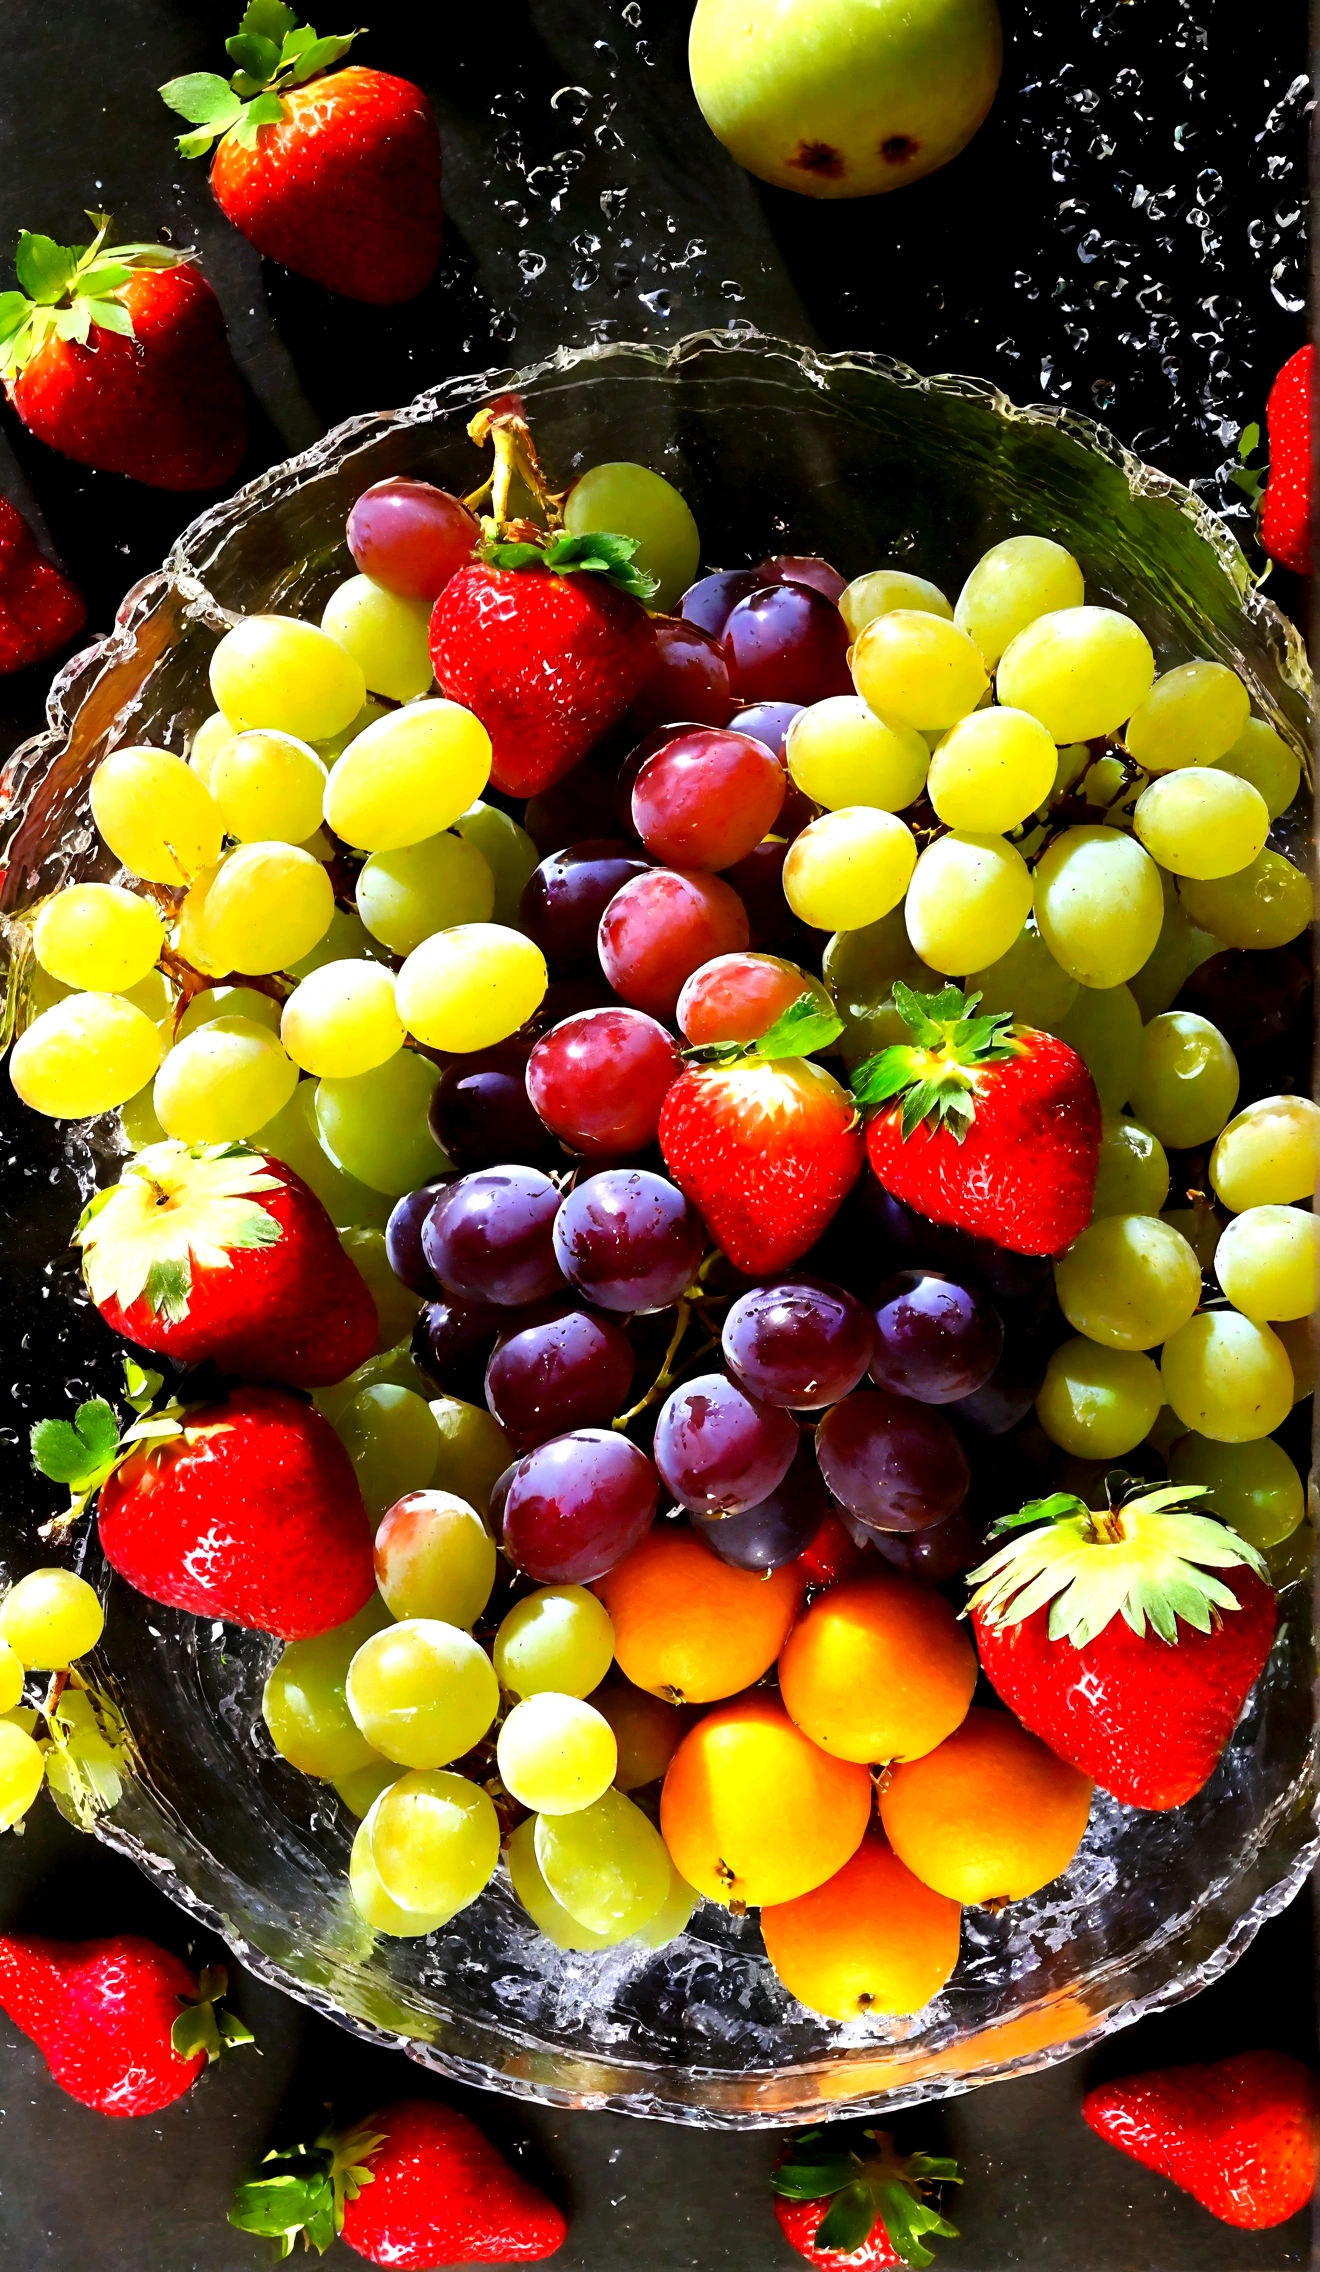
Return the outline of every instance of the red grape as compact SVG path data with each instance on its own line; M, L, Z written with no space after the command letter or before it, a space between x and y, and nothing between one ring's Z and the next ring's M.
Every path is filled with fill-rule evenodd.
M619 839L594 838L572 843L543 860L524 887L519 904L519 925L541 950L555 975L597 970L597 934L601 916L614 895L631 879L649 873L649 864Z
M401 476L377 482L359 497L348 516L347 545L359 570L390 591L404 597L433 601L457 570L469 559L482 537L479 523L458 498L426 482Z
M856 1537L846 1528L837 1511L831 1508L802 1553L803 1570L810 1583L827 1585L865 1570L867 1556L878 1535L864 1530Z
M585 1584L603 1575L639 1543L654 1519L659 1487L656 1469L644 1453L626 1437L611 1430L582 1429L550 1439L518 1462L510 1472L502 1509L502 1545L507 1558L540 1584Z
M822 936L799 922L787 905L782 888L782 871L789 846L786 841L770 838L755 847L751 853L728 870L723 880L738 892L747 912L751 944L756 950L786 954L795 960L820 959ZM791 794L798 795L795 784Z
M617 773L617 752L599 744L566 775L527 802L522 823L543 855L573 844L581 831L584 814L604 813L608 809Z
M738 1514L764 1500L783 1481L798 1451L801 1431L787 1413L756 1398L724 1373L703 1374L675 1389L661 1408L655 1431L653 1457L662 1479L677 1501L695 1511Z
M736 1568L769 1571L796 1560L815 1538L829 1512L829 1500L808 1436L801 1439L789 1470L767 1497L739 1513L692 1514L692 1526L720 1558Z
M772 830L784 800L788 775L760 741L716 729L697 727L680 732L644 761L631 791L631 819L651 856L678 869L719 870L742 858Z
M392 1210L385 1228L386 1255L394 1275L412 1291L425 1297L433 1297L440 1289L426 1262L421 1243L422 1225L441 1192L449 1187L454 1179L448 1176L429 1183L400 1198Z
M700 1217L672 1182L647 1170L618 1168L604 1171L578 1184L564 1199L554 1227L554 1250L564 1276L600 1308L630 1314L665 1309L689 1287L704 1251L705 1231Z
M540 1165L557 1157L558 1148L534 1110L525 1084L530 1045L526 1040L511 1039L451 1060L442 1071L428 1111L431 1133L460 1170L471 1170L513 1160Z
M852 1390L865 1373L874 1348L875 1328L866 1308L843 1288L820 1281L792 1281L752 1289L732 1305L723 1324L722 1345L725 1360L751 1393L772 1404L804 1411L831 1405Z
M498 1340L487 1368L485 1384L486 1403L498 1423L518 1445L529 1448L569 1429L606 1424L626 1401L634 1373L634 1354L625 1334L614 1322L561 1303L550 1316L532 1320Z
M698 580L683 596L679 604L679 612L682 619L697 626L718 640L722 639L727 620L735 605L758 587L761 579L754 569L713 572Z
M615 1156L641 1150L655 1139L663 1097L683 1068L676 1043L664 1027L641 1011L622 1007L593 1009L563 1020L534 1045L527 1065L526 1092L539 1117L558 1138L592 1158Z
M730 730L746 734L763 743L777 758L784 759L788 729L794 718L800 715L804 706L798 703L776 701L756 703L737 711L729 721Z
M660 618L654 624L654 665L625 717L625 725L640 735L665 722L685 719L718 727L725 725L734 706L729 684L728 667L719 641L694 623L677 618Z
M437 1374L444 1374L449 1368L479 1354L484 1354L508 1319L508 1313L493 1304L442 1291L437 1298L423 1305L414 1336L414 1348L422 1362Z
M734 693L741 703L793 701L807 705L854 690L846 659L849 642L847 629L836 607L812 587L785 583L759 587L735 605L725 626L724 641Z
M510 1164L466 1174L444 1192L423 1225L422 1248L431 1270L446 1288L471 1300L513 1307L539 1301L563 1287L555 1259L552 1232L560 1201L559 1189L549 1177L533 1168Z
M689 1045L698 1046L730 1041L757 1041L802 993L818 994L823 1011L831 1007L821 984L784 958L749 952L721 956L704 965L686 981L677 1004L677 1023Z
M816 1432L817 1455L828 1489L860 1522L877 1531L912 1531L943 1520L957 1510L967 1493L970 1477L966 1456L950 1424L934 1409L876 1389L849 1394L826 1413Z
M811 587L819 592L836 607L848 581L831 565L819 556L776 555L760 563L755 573L762 584L787 583Z
M665 1021L672 1017L684 980L711 957L745 948L750 941L746 911L733 888L719 878L708 874L656 869L631 879L610 901L601 918L598 935L599 958L609 984L626 1003Z
M915 1269L898 1273L881 1285L872 1302L876 1330L871 1375L878 1386L929 1405L945 1405L976 1392L990 1379L1004 1350L1004 1329L998 1314L987 1299L939 1272Z

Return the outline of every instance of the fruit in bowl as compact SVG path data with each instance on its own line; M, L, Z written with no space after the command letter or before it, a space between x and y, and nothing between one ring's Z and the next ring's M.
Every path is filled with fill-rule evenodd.
M1244 734L1241 681L1156 665L1133 616L1087 603L1078 561L1047 532L968 555L960 597L884 568L852 579L807 552L697 578L668 619L635 561L664 497L621 481L617 526L568 531L520 410L496 404L473 422L495 471L472 495L358 497L349 542L369 563L310 618L255 612L223 635L210 661L216 708L182 753L144 744L102 762L92 812L121 878L88 904L80 959L56 943L59 897L34 914L48 1001L14 1046L18 1093L55 1118L120 1107L134 1154L83 1230L102 1314L173 1367L154 1437L95 1485L109 1558L138 1468L170 1472L208 1429L240 1434L253 1401L313 1389L303 1435L338 1439L334 1542L305 1549L345 1583L342 1604L310 1597L297 1624L218 1570L208 1611L287 1642L266 1690L270 1742L359 1819L344 1893L372 1933L425 1940L480 1900L501 1862L532 1929L558 1948L660 1947L707 1904L789 1910L765 1935L798 2001L830 2017L911 2010L943 1990L957 1910L1027 1901L1071 1864L1105 1770L1049 1701L1059 1655L1139 1644L1198 1712L1206 1622L1243 1644L1233 1677L1241 1704L1270 1644L1273 1596L1231 1452L1267 1444L1291 1408L1299 1254L1254 1135L1281 1109L1312 1162L1316 1132L1296 1099L1239 1098L1235 1053L1212 1020L1172 1007L1194 963L1224 950L1188 913L1183 883L1235 882L1265 842L1202 798L1147 826L1150 787L1196 767L1265 799L1231 762ZM1165 1140L1178 1153L1189 1109L1222 1156L1237 1220L1228 1306L1147 1170ZM694 623L751 704L721 726L666 710L664 622ZM415 1342L376 1348L358 1264L374 1224L399 1289L424 1305ZM767 849L798 957L756 948L740 871ZM1118 1457L1147 1485L1185 1445L1209 1468L1179 1485L1180 1521L1103 1472ZM943 1952L888 1971L870 1963L896 1905ZM979 1562L975 1634L1008 1710L975 1711L962 1579ZM1222 1712L1177 1791L1130 1802L1183 1805L1211 1776L1235 1714ZM1273 952L1306 882L1295 876L1238 953ZM1042 1609L1086 1550L1088 1615L1060 1625ZM1145 1037L1123 1055L1123 1006L1158 955ZM578 833L530 840L584 764ZM1025 1593L1003 1586L999 1534L1024 1515ZM633 734L634 650L662 720ZM265 1349L221 1333L222 1307L267 1323ZM427 603L438 684L409 681ZM135 1207L152 1233L127 1274L120 1225ZM536 516L509 521L515 473ZM203 1410L186 1365L212 1361ZM260 1476L234 1497L255 1523ZM674 548L692 515L673 492Z

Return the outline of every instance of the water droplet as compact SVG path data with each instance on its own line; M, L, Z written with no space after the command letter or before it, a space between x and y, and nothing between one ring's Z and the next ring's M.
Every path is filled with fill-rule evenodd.
M668 319L671 312L671 295L667 289L660 288L650 292L639 292L638 297L642 304L648 308L652 314L659 318Z
M551 110L564 113L572 126L582 125L592 104L589 90L579 85L571 85L559 88L550 98Z

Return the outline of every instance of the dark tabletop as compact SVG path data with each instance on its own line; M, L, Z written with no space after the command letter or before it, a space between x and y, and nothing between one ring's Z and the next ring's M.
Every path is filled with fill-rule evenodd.
M1007 63L995 113L967 152L939 175L886 199L824 205L761 188L729 161L698 118L683 66L688 0L508 0L497 10L375 0L361 59L421 80L437 105L445 144L448 244L435 284L403 310L360 309L263 263L211 205L203 166L180 161L154 87L180 71L218 68L237 0L6 0L0 98L0 262L23 225L77 241L86 205L110 209L122 233L196 245L220 297L253 406L246 479L356 411L391 404L455 372L524 361L582 338L666 338L729 323L992 378L1019 401L1056 400L1108 423L1125 442L1232 513L1238 431L1261 415L1270 377L1304 336L1307 38L1304 0L1005 0ZM230 2185L272 2137L300 2134L330 2098L343 2116L438 2084L240 1973L232 1998L261 2041L157 2119L115 2123L80 2108L52 2086L38 2052L0 2016L0 2260L5 2272L250 2272L273 2252L225 2225ZM939 2259L949 2272L1250 2272L1308 2262L1306 2219L1265 2235L1238 2235L1090 2135L1076 2110L1098 2076L1269 2043L1315 2058L1311 1913L1303 1900L1266 1926L1238 1966L1200 1996L1049 2072L896 2116L899 2144L955 2153L967 2178ZM775 2133L724 2135L551 2109L447 2090L562 2200L572 2216L563 2272L769 2271L794 2264L768 2209ZM35 522L87 592L94 633L201 505L83 470L43 449L4 413L0 485ZM200 1960L222 1953L125 1862L66 1828L43 1800L20 1838L0 1839L0 1923L72 1936L142 1931ZM28 1269L63 1242L71 1212L39 1133L13 1110L6 1083L0 1108L0 1202ZM21 1457L21 1431L53 1358L6 1299L0 1464ZM38 726L48 670L0 682L0 749ZM1299 590L1276 573L1269 588L1295 608Z

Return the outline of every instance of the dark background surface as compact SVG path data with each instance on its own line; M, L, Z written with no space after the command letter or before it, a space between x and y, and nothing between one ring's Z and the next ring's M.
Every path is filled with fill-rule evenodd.
M732 323L992 378L1017 399L1066 401L1199 490L1251 538L1230 474L1239 435L1304 330L1307 29L1302 0L1250 11L1237 0L1007 0L1005 77L994 114L967 152L941 174L886 199L823 205L760 188L728 161L695 112L683 62L688 0L512 0L497 13L375 0L360 59L420 79L435 99L445 141L449 240L436 283L404 310L360 309L263 263L211 205L204 166L178 160L155 85L184 70L218 68L232 0L7 1L0 110L0 262L23 225L77 241L85 205L105 205L125 236L170 235L201 250L254 403L248 478L352 411L393 403L457 371L525 361L582 338L668 337ZM273 2253L224 2224L230 2185L271 2137L301 2134L331 2097L343 2116L435 2083L240 1974L233 1999L261 2040L158 2119L114 2124L59 2094L35 2049L0 2016L0 2263L11 2272L247 2272ZM1238 2235L1089 2135L1076 2112L1085 2086L1102 2075L1268 2043L1314 2058L1311 1915L1303 1901L1266 1927L1239 1967L1199 1997L1059 2069L896 2117L900 2143L956 2153L967 2178L939 2259L950 2271L1247 2272L1308 2262L1307 2219L1265 2235ZM794 2264L767 2205L774 2133L729 2137L448 2091L570 2208L563 2272L769 2270ZM34 442L3 413L0 487L33 517L88 593L93 633L206 500L169 497L73 466ZM21 1463L21 1425L84 1361L76 1333L57 1349L35 1318L77 1200L48 1133L15 1112L7 1083L0 1104L0 1193L19 1230L1 1325L0 1466ZM22 1837L0 1840L0 1922L75 1936L136 1929L203 1958L221 1953L126 1863L64 1827L43 1800ZM0 748L38 727L48 671L0 682ZM1286 607L1300 596L1278 573L1270 585Z

